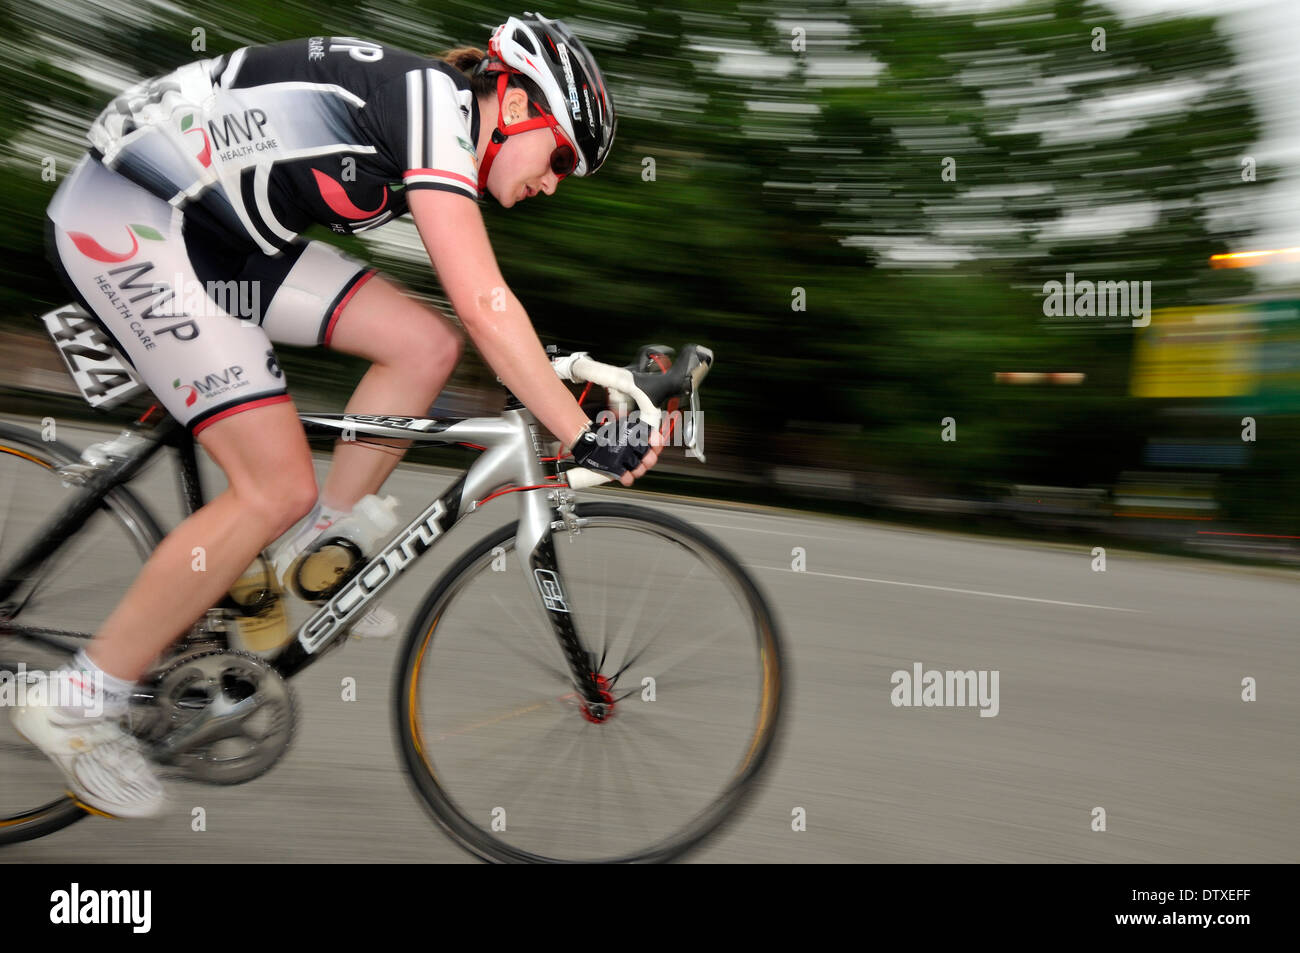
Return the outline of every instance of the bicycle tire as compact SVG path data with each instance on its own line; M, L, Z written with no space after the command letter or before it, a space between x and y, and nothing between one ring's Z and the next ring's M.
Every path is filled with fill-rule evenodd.
M82 806L67 791L40 807L22 811L0 810L0 847L35 839L53 833L87 817L94 809ZM29 429L0 422L0 454L16 453L47 469L81 460L79 451L61 441L48 441ZM164 536L156 519L135 495L123 487L118 487L106 495L101 507L122 523L141 551L142 556L156 548ZM4 634L0 632L0 671L11 672L16 670L22 653L6 647Z
M615 856L575 861L541 855L503 842L465 815L426 758L418 724L418 687L421 663L445 609L454 601L457 591L481 570L484 558L514 538L517 526L511 523L486 536L450 566L430 590L414 620L401 651L396 680L395 707L398 744L411 784L439 827L459 845L480 860L503 863L615 862L622 863L666 862L680 858L714 835L735 817L752 792L777 743L781 725L782 695L787 685L781 640L776 622L759 587L727 549L714 538L683 521L656 510L620 503L586 503L575 506L578 519L611 519L651 525L661 532L683 537L715 559L743 595L748 609L752 612L760 645L762 696L757 728L748 754L738 772L718 798L680 830L654 844Z

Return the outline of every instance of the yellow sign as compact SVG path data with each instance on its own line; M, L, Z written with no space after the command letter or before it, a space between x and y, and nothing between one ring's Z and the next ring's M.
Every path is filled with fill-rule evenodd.
M1134 396L1161 398L1246 396L1259 389L1258 359L1260 347L1266 331L1257 309L1249 305L1213 305L1201 307L1166 309L1153 312L1150 325L1139 330L1134 353L1130 390Z

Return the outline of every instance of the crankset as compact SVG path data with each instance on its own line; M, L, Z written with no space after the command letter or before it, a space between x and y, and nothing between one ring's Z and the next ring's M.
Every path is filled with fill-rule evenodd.
M150 682L151 692L136 696L131 709L131 730L148 747L150 758L183 777L207 783L233 784L246 782L267 772L288 749L296 726L296 705L290 685L265 661L252 653L222 649L197 649L169 662Z

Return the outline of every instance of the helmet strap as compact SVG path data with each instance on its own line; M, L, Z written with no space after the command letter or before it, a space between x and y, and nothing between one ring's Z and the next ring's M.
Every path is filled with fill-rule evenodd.
M498 72L497 90L498 112L497 123L479 166L478 189L480 197L485 195L489 171L497 154L509 136L551 125L550 117L543 115L512 124L508 129L504 120L504 96L512 70L504 66L487 66L485 71Z

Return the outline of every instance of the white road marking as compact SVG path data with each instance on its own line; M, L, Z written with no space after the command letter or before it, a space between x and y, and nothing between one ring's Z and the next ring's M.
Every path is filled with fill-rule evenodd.
M810 575L854 581L918 588L1015 600L1064 606L1088 608L1125 612L1142 613L1146 610L1133 609L1046 599L983 591L866 577L859 577L805 570L797 573L784 567L771 567L749 564L749 568L785 572L794 575Z
M804 531L787 531L774 529L769 527L761 528L751 528L727 524L717 524L700 521L690 521L693 525L714 528L738 531L756 532L780 535L797 536L805 538L850 543L861 543L862 539L851 539L833 536L824 536Z

